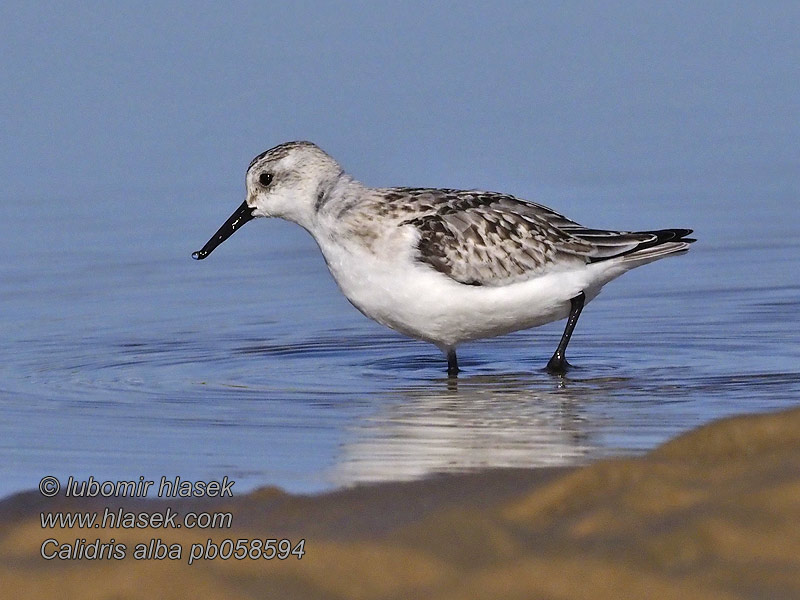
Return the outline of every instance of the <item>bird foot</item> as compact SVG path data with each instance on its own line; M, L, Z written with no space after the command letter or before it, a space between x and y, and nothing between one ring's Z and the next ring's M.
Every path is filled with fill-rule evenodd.
M560 356L556 354L548 361L546 368L547 372L554 375L565 375L566 373L572 366L565 358L564 356Z

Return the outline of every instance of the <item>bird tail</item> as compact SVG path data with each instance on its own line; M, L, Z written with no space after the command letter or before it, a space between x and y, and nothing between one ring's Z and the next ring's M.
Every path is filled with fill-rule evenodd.
M610 261L617 265L624 266L626 270L661 258L670 255L686 252L695 239L686 237L692 233L692 229L668 229L648 231L624 232L619 232L600 230L582 229L571 233L583 240L592 243L594 247L594 252L589 261L594 262Z
M692 233L692 229L666 229L662 230L635 232L649 238L630 250L618 256L623 264L632 267L642 265L667 256L680 254L688 251L690 244L696 241L696 239L687 237Z

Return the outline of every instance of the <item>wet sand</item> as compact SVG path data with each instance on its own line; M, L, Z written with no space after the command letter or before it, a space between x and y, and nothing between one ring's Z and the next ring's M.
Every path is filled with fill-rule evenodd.
M502 469L469 474L440 476L423 481L366 486L315 496L294 496L271 487L227 500L185 501L110 499L91 500L47 499L33 491L0 501L0 577L4 597L15 598L440 598L734 598L800 598L800 408L780 413L726 419L687 433L640 458L611 459L576 469ZM234 524L231 529L41 529L41 510L101 510L106 506L134 511L231 510ZM190 545L210 540L262 538L305 539L303 559L208 560L187 564ZM124 560L44 560L39 553L47 537L71 544L77 539L110 541L126 544L127 556ZM154 539L183 547L181 560L134 560L134 544Z

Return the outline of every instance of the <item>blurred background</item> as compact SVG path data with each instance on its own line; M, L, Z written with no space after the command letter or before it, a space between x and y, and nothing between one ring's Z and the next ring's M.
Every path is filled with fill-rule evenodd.
M168 2L121 6L62 3L45 8L7 1L2 7L3 130L0 169L5 193L41 202L82 196L91 191L180 190L175 209L191 212L197 205L239 193L244 169L253 155L284 140L309 139L317 142L367 183L499 188L530 196L548 186L667 184L690 188L758 177L775 183L793 181L799 150L797 4L792 2L710 3L595 2L415 3L233 3L229 4Z
M64 3L45 5L10 1L0 11L0 495L35 486L45 473L111 479L178 474L187 478L230 475L247 487L274 483L299 492L476 467L573 464L612 453L642 451L682 431L724 414L769 410L796 402L800 384L797 311L800 274L800 5L794 2L292 3ZM586 310L570 349L578 370L560 381L540 372L560 336L562 324L466 346L459 353L465 372L455 388L444 381L444 360L435 348L403 338L364 319L338 293L311 238L284 222L254 222L201 264L188 259L242 201L244 171L253 155L292 138L313 140L369 186L433 186L498 190L545 204L588 226L621 229L693 227L699 240L687 256L648 266L615 282Z

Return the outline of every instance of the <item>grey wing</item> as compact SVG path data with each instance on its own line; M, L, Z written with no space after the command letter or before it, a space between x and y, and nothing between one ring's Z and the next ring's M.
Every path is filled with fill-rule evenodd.
M419 232L417 245L418 259L458 282L470 285L500 286L537 277L553 270L623 256L689 234L690 230L664 230L656 232L623 232L589 229L543 206L505 195L485 192L456 192L452 190L441 190L444 196L431 212L402 222L401 225L413 225Z

